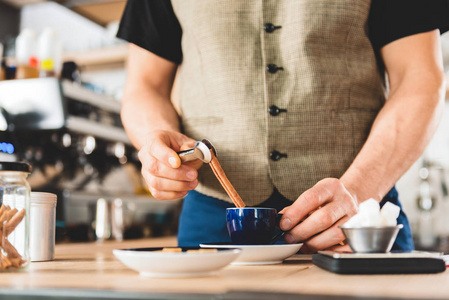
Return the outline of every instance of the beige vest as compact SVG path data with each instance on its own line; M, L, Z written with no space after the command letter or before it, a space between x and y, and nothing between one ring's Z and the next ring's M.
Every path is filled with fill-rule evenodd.
M303 192L325 177L340 177L350 165L364 143L375 117L385 101L383 70L377 64L375 55L367 35L367 22L370 6L370 0L228 0L224 1L196 0L171 0L183 31L182 42L183 60L179 73L178 91L181 103L183 129L185 134L197 140L208 138L216 147L219 160L228 177L247 205L254 206L266 200L276 187L284 196L293 201ZM231 201L209 167L205 165L200 170L198 192L227 201ZM263 26L268 23L282 27L268 33ZM276 115L275 109L269 110L272 105L287 110ZM272 73L266 69L270 63L283 69L271 68ZM281 157L273 155L273 151L278 151Z

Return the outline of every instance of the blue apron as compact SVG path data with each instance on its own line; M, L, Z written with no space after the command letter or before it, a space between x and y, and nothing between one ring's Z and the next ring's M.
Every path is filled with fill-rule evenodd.
M190 191L184 200L179 222L178 235L178 245L184 247L196 247L201 243L231 242L226 225L226 208L234 207L233 203L229 203L194 191ZM403 224L404 228L400 230L392 250L414 250L414 246L410 226L407 217L403 211L398 199L398 193L394 187L384 198L380 203L382 207L388 201L401 207L400 215L397 220L399 224ZM279 211L293 203L288 200L275 189L272 195L266 201L259 205L261 207L270 207L275 208Z

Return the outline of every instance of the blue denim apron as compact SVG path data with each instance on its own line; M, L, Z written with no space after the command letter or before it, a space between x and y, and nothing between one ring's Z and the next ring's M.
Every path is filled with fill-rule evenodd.
M190 191L184 200L178 228L178 245L184 247L196 247L201 243L230 242L230 238L227 231L226 222L226 208L234 207L233 204L210 197L195 191ZM401 207L400 215L397 220L399 224L403 224L404 228L400 230L397 238L393 246L393 250L413 250L414 246L412 238L410 226L406 216L402 209L398 199L398 193L394 187L384 198L381 202L381 207L388 201ZM292 202L288 200L275 189L272 195L264 202L258 206L275 208L279 211L285 207L291 205Z

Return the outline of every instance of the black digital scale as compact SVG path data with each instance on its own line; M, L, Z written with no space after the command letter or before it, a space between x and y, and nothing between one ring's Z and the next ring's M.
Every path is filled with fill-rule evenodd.
M446 264L445 257L442 253L434 252L424 252L420 251L400 252L378 253L342 253L330 251L321 251L312 256L312 262L319 267L331 272L341 274L397 274L438 273L446 270Z

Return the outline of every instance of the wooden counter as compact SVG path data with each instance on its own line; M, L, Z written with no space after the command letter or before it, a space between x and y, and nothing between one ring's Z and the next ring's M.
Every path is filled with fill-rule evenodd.
M116 248L154 247L161 246L175 246L176 242L174 238L161 238L159 239L96 243L68 244L56 245L56 261L44 262L34 262L27 271L19 273L0 273L0 298L16 299L28 296L37 299L62 298L70 296L70 299L88 298L93 299L211 299L272 299L282 295L286 299L319 299L360 297L365 298L395 298L410 299L415 298L424 299L449 298L449 270L439 274L419 275L338 275L323 270L313 265L307 256L295 256L280 265L252 266L229 266L208 277L166 279L162 278L146 278L122 265L112 254L112 250Z

